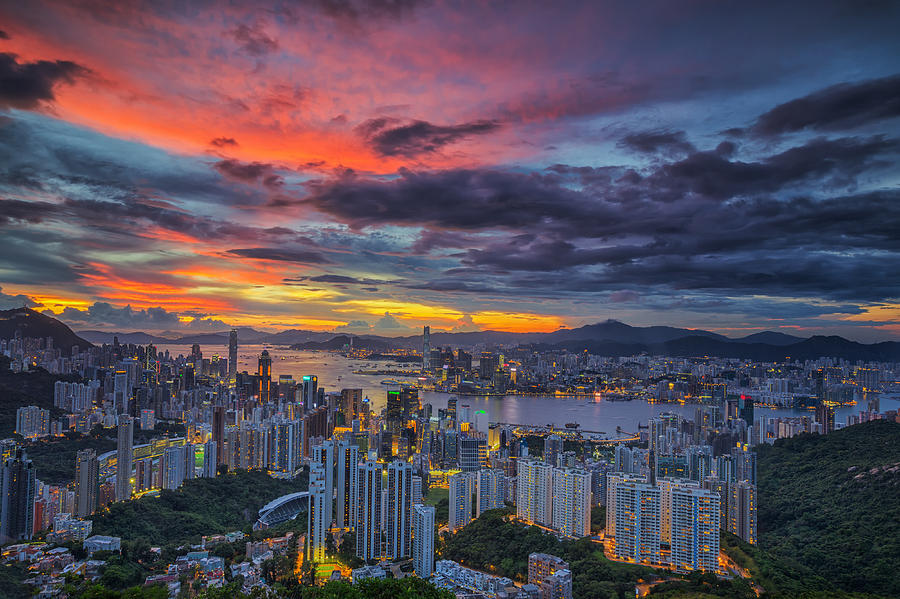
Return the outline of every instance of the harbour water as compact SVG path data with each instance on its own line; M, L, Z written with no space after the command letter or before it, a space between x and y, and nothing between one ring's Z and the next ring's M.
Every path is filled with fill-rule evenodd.
M458 397L458 406L469 405L477 428L486 431L490 422L501 422L534 425L552 424L561 428L567 423L576 423L584 430L603 432L614 438L618 427L627 432L636 432L639 423L646 425L648 419L665 412L674 412L692 419L698 404L652 403L643 400L607 401L590 397L522 396L516 395L479 397L424 391L420 393L421 403L430 403L435 411L446 406L451 397ZM376 412L384 408L388 387L380 383L387 378L412 383L414 377L353 374L357 370L390 369L409 369L410 365L352 359L331 352L301 351L278 346L246 345L239 348L238 371L256 372L258 355L265 349L272 355L273 380L280 375L292 375L295 381L305 375L317 375L319 386L331 392L344 388L361 388ZM757 406L754 417L814 416L812 410L762 408ZM848 416L868 409L864 401L856 405L836 408L835 422L844 425ZM880 411L900 409L900 395L881 394ZM160 352L167 350L173 355L190 355L190 345L159 345ZM227 357L227 346L200 346L205 358L216 354Z

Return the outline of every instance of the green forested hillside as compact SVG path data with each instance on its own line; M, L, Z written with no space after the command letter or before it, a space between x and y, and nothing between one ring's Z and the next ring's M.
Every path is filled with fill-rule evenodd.
M260 471L235 471L213 478L200 478L186 481L177 491L161 491L158 497L146 496L132 501L115 503L92 517L94 534L118 536L130 540L143 539L152 544L162 544L189 541L199 541L200 536L245 529L256 520L259 508L271 500L285 494L306 490L307 484L305 475L294 481L277 480Z
M900 563L900 424L883 420L846 428L827 435L803 435L759 448L759 502L760 548L777 559L796 563L820 576L839 589L850 592L868 592L890 597L900 597L900 579L896 576Z

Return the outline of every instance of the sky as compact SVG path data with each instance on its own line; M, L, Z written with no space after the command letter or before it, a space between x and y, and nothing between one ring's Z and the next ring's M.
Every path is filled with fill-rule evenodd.
M837 334L867 343L900 337L900 3L873 1L817 2L453 2L404 0L196 1L33 0L0 3L0 308L29 306L61 318L77 330L212 331L237 326L409 334L426 324L441 330L551 331L612 318L635 325L666 325L708 329L736 337L766 329L802 335Z

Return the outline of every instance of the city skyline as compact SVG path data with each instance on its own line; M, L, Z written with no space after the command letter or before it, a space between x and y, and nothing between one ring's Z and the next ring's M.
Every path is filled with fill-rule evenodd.
M0 6L0 231L0 309L27 306L56 315L75 329L217 332L238 325L270 330L294 328L395 336L446 330L550 331L614 319L632 324L702 328L735 337L767 329L800 335L835 334L866 343L900 338L900 281L896 276L900 217L897 172L900 77L896 69L898 6L888 4L793 3L789 6L657 3L633 8L613 3L455 5L441 2L313 2L306 5L202 2L187 9L166 3L40 2Z

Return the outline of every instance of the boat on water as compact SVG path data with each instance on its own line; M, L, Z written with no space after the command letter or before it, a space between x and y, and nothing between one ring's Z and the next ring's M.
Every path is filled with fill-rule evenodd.
M388 386L396 385L398 386L402 384L401 382L395 379L386 379L381 381L382 386L383 385L390 385Z
M572 422L574 423L566 423L565 426L567 428L573 429L578 427L581 425L577 423Z

